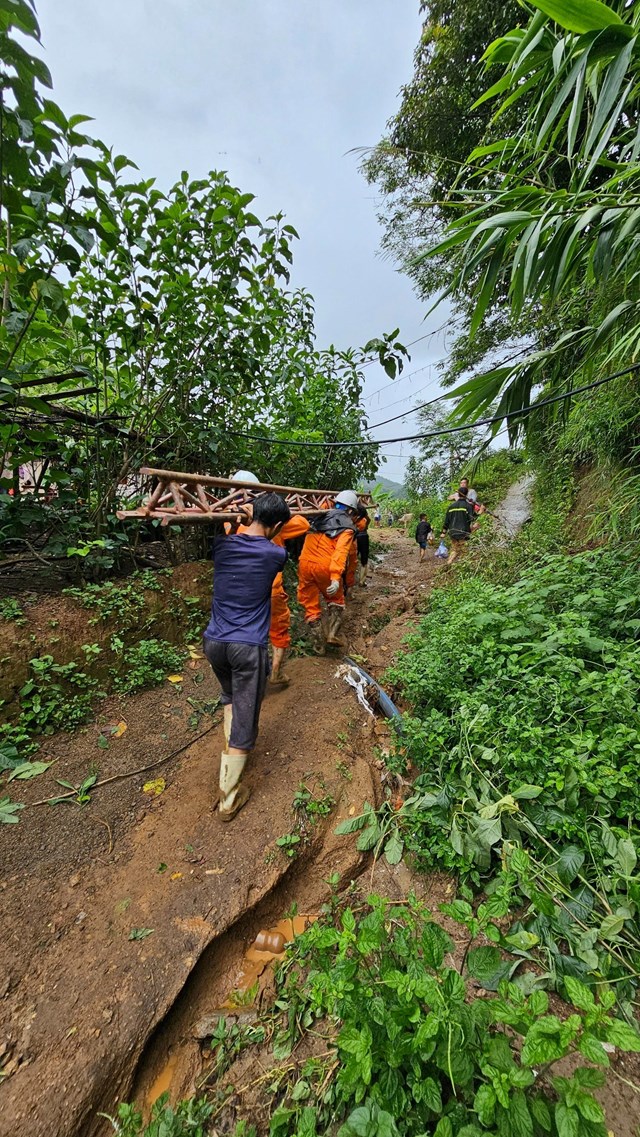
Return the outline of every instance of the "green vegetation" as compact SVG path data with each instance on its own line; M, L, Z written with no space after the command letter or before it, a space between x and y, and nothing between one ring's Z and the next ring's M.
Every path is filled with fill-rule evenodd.
M633 1051L640 1049L640 1035L610 1015L615 996L606 990L598 1001L578 979L567 980L572 1006L563 1020L550 1010L548 996L538 989L525 994L517 984L501 979L497 998L469 1000L467 984L460 968L451 963L454 943L425 907L411 896L401 905L373 896L347 904L334 901L327 914L292 944L278 975L275 1009L254 1026L230 1031L221 1019L211 1042L217 1061L208 1078L209 1096L179 1107L211 1123L231 1103L244 1113L242 1093L228 1069L235 1056L252 1045L256 1051L256 1067L265 1074L266 1103L251 1118L273 1137L417 1137L428 1132L440 1137L479 1137L484 1134L506 1137L567 1137L606 1137L603 1110L591 1092L602 1084L609 1061L604 1042ZM120 1132L150 1134L130 1106L120 1106L120 1120L130 1125ZM466 955L466 969L471 977L484 970L486 948L477 947ZM570 1054L578 1059L571 1075L557 1071L557 1063ZM167 1133L174 1133L175 1116L162 1101L155 1116L167 1114Z
M446 869L458 873L463 893L470 901L479 890L490 898L468 919L495 920L518 910L518 918L507 936L495 925L492 935L507 951L517 943L523 955L539 962L543 972L536 983L549 983L565 993L567 975L601 987L612 982L620 1004L630 1014L640 960L639 892L634 873L640 844L639 816L640 724L636 694L640 666L638 561L630 550L605 548L572 556L548 556L514 582L500 585L470 574L448 589L434 592L427 616L388 676L412 703L391 767L404 774L410 762L416 775L413 793L396 813L388 805L343 824L342 832L360 830L360 847L391 850L393 859L408 851L417 867Z
M7 597L0 599L0 619L7 621L12 621L19 625L22 625L26 622L22 605L16 599Z
M88 623L94 624L117 617L119 628L124 629L136 623L148 603L144 592L151 591L157 592L162 591L162 576L171 576L172 569L163 569L156 571L148 569L134 572L123 584L109 581L99 584L87 582L80 587L66 588L63 593L78 601L85 608L95 610L96 614Z
M178 670L183 664L188 654L186 650L159 639L144 639L129 648L122 648L118 667L113 670L113 689L120 694L131 694L148 686L154 686L163 681L169 672Z
M263 480L296 485L316 484L316 451L272 449L233 434L229 424L249 423L256 435L358 441L367 422L360 401L365 364L379 363L391 379L401 371L406 353L395 329L356 349L316 348L313 299L305 290L288 287L297 232L279 212L263 221L254 213L254 196L233 185L225 172L213 170L197 180L186 171L163 192L124 155L86 134L87 115L66 115L51 97L52 78L40 56L40 30L31 0L13 0L4 5L0 31L3 98L0 112L3 160L0 171L1 231L3 250L3 313L0 334L0 546L11 553L26 550L40 559L71 558L86 579L132 563L140 541L168 536L150 524L144 532L124 526L114 518L118 503L136 504L144 488L136 470L150 460L166 468L225 472L241 467L254 469ZM331 451L324 466L323 482L331 487L371 477L379 465L376 448L346 448ZM22 492L20 468L29 472L29 492Z
M12 724L5 722L0 727L0 743L3 747L7 744L20 749L23 755L31 754L39 748L35 738L40 735L50 735L59 730L72 730L87 719L98 693L98 682L75 663L58 664L50 654L30 660L30 676L19 692L20 712L16 722Z

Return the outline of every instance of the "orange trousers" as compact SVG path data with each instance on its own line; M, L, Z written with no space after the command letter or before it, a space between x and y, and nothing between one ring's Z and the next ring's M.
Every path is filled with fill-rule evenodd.
M291 618L287 594L284 587L282 573L278 573L273 583L271 597L271 613L270 640L273 647L287 649L291 644L290 628Z
M305 611L305 620L310 623L316 621L322 617L322 610L319 597L323 596L327 604L345 607L345 599L342 580L338 591L331 597L326 597L326 590L330 583L331 579L328 565L324 567L317 563L303 563L301 559L299 567L298 599Z

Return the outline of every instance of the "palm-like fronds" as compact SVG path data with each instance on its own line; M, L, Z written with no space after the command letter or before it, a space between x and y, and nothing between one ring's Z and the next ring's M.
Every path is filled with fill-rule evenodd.
M429 256L447 254L457 259L451 292L471 293L474 305L469 334L474 335L497 297L503 297L516 321L524 312L556 306L578 289L610 300L597 305L598 316L572 326L518 363L475 377L451 394L460 398L459 415L475 415L499 398L499 412L526 406L537 384L568 382L597 363L614 369L638 356L640 337L640 4L617 11L598 0L534 0L536 11L528 24L493 42L484 55L488 67L502 66L503 74L480 100L499 99L493 122L497 124L507 108L519 102L524 113L518 132L475 149L455 188L464 210Z

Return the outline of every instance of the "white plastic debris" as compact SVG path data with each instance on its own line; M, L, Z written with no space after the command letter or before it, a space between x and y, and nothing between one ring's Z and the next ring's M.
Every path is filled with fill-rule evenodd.
M359 702L366 711L373 716L374 713L366 698L365 692L367 688L367 684L364 678L359 672L356 667L346 664L339 664L334 678L341 678L355 689L357 697Z

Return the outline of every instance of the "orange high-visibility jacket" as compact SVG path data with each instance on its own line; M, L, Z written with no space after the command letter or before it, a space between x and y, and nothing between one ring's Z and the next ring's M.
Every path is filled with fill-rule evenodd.
M331 538L324 534L311 531L307 535L300 560L301 566L306 563L310 566L314 565L327 571L331 580L341 579L349 561L354 545L354 533L349 530L343 530L335 538Z

